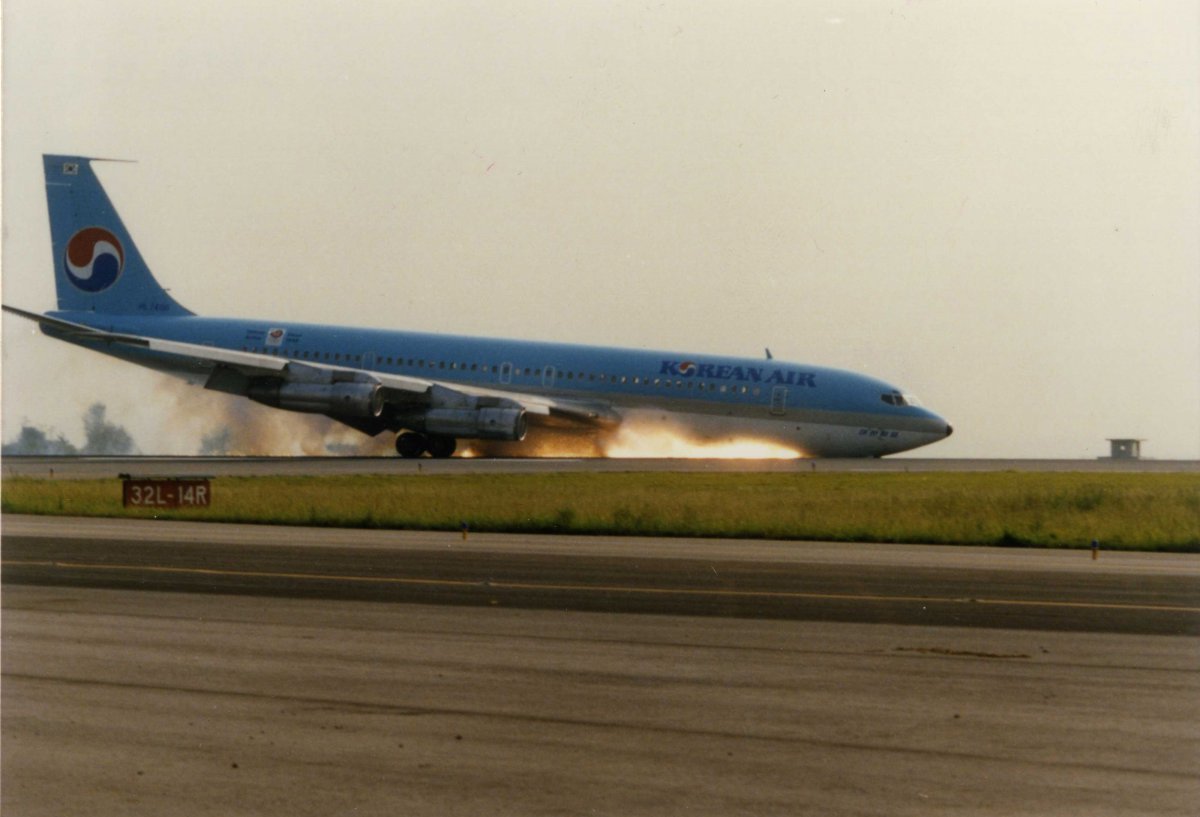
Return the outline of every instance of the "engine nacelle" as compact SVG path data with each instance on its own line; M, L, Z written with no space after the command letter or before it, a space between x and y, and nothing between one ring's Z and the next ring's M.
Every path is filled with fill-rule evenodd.
M421 417L418 424L425 433L456 437L511 441L519 441L525 438L527 427L526 411L521 408L435 409L427 410Z
M251 399L270 406L293 411L359 417L379 417L385 404L380 384L364 382L345 382L323 383L270 381L265 383L254 383L248 388L247 396Z

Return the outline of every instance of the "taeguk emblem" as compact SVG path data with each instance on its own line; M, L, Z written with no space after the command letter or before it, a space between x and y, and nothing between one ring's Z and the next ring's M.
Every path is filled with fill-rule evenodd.
M112 286L118 279L123 269L124 251L121 243L113 233L101 227L87 227L76 232L67 243L64 260L67 274L72 284L83 291L94 293L100 292Z

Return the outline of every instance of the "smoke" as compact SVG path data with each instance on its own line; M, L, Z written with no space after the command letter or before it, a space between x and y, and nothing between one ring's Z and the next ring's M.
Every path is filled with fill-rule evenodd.
M99 402L91 405L82 417L85 441L81 448L74 445L61 434L51 437L54 432L45 430L24 422L16 440L3 445L1 453L6 455L57 456L122 456L140 453L132 437L124 427L107 421L107 407Z
M174 434L185 434L199 440L197 453L203 456L370 456L394 453L392 435L384 433L372 438L325 416L285 411L261 405L245 398L198 388L172 378L164 378L159 392L168 402L169 424Z
M162 393L170 402L170 426L175 434L189 434L200 442L196 453L205 456L394 456L394 435L386 431L373 438L324 416L285 411L264 406L244 398L190 387L175 379L164 379ZM747 435L732 437L703 438L685 425L670 421L657 412L635 412L626 417L619 428L612 432L581 433L578 428L532 426L525 440L519 443L472 440L459 441L458 457L612 458L796 459L806 455L795 448Z

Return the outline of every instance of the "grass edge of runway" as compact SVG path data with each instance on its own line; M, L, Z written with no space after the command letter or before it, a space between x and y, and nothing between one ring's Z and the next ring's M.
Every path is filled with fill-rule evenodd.
M16 477L3 479L3 512L389 529L455 530L465 522L474 531L587 535L634 535L1085 548L1096 538L1104 548L1200 552L1200 474L932 473L903 474L739 474L605 473L220 477L213 481L213 505L207 509L122 509L120 480L48 480Z

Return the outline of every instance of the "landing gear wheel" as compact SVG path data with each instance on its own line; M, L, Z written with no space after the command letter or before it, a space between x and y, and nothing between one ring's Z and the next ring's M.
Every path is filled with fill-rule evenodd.
M395 447L398 454L403 458L418 458L427 450L429 442L423 435L415 433L408 432L400 434L396 439Z
M430 436L428 440L427 448L431 456L435 458L450 458L456 449L456 439L452 437L438 436Z

